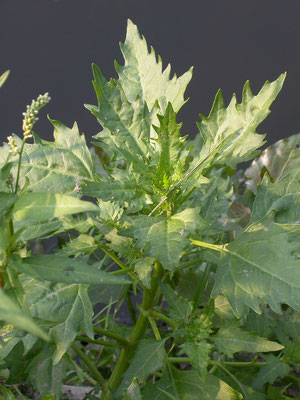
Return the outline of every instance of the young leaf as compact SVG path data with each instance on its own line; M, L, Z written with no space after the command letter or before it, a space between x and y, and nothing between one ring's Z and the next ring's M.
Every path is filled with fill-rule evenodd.
M196 371L191 370L187 371L181 371L171 366L170 366L159 381L153 385L153 383L147 385L145 390L142 393L144 400L166 400L166 392L178 399L195 400L234 400L243 399L242 395L233 389L225 382L210 374L208 374L206 380L203 382Z
M269 355L265 355L263 356L266 362L266 365L262 366L257 374L253 383L253 388L261 388L265 383L269 383L272 385L277 378L286 376L290 372L291 367L279 358L271 354Z
M136 272L139 278L145 287L150 289L151 285L151 279L153 267L154 261L155 263L155 258L153 257L146 257L138 260L134 265L135 272Z
M70 284L75 283L105 285L118 285L131 284L130 280L112 275L106 272L98 270L95 266L89 265L77 258L76 259L58 255L42 255L25 258L13 257L9 260L9 265L15 270L22 273L22 272L37 279L42 281L47 280L56 283L63 283Z
M139 341L133 357L130 361L130 365L129 367L123 376L123 379L121 385L117 391L116 396L122 392L124 388L130 384L134 378L137 378L139 382L144 382L147 378L150 375L156 371L164 367L166 359L165 343L166 339L162 340L156 340L148 338Z
M146 102L150 111L157 100L161 110L164 113L168 103L172 103L173 107L176 112L180 109L185 102L184 97L185 90L192 76L192 68L177 79L175 74L170 81L170 65L162 72L162 61L160 57L156 60L156 55L152 46L149 54L147 43L144 37L141 38L137 28L130 20L128 20L127 33L125 43L120 45L125 61L125 66L116 65L116 69L119 75L121 85L129 101L134 102L137 97Z
M210 357L209 356L211 352L213 346L206 341L205 340L194 343L191 339L191 341L185 341L180 347L180 352L177 354L186 354L189 358L191 363L194 370L198 372L199 376L204 380L207 375L207 368L209 364Z
M3 320L11 324L32 334L40 337L44 340L48 341L49 337L32 319L29 315L24 314L24 312L6 295L2 289L0 289L0 320Z
M199 215L199 208L187 209L168 218L164 215L152 217L142 215L130 218L129 221L133 226L119 233L122 235L137 238L136 247L139 248L145 247L145 254L151 256L156 257L159 262L161 262L164 268L169 270L173 270L177 267L183 251L189 242L187 237L205 224Z
M90 202L81 200L74 197L57 193L41 192L43 193L32 192L28 192L19 197L15 203L12 211L14 220L44 220L82 212L86 212L90 211L99 212L99 208Z
M300 309L300 288L298 283L300 279L299 262L294 253L299 246L299 241L292 241L295 232L299 234L299 225L289 226L280 225L273 222L271 217L266 217L256 223L251 224L239 237L227 245L221 257L216 277L216 281L212 296L223 293L229 300L236 316L240 317L247 312L247 306L260 313L259 302L266 301L276 313L281 313L281 304L285 303L298 310Z
M185 320L190 314L192 310L192 306L191 305L188 301L184 300L168 285L161 282L159 282L159 286L163 294L171 309L171 311L170 315L172 319L177 320Z
M196 145L200 152L193 162L193 166L214 148L226 137L232 137L231 141L219 153L214 159L214 163L221 164L225 164L235 169L237 163L248 161L258 154L256 149L264 144L264 135L260 135L256 133L256 128L267 116L270 112L269 108L281 90L286 74L282 74L276 81L270 83L267 81L256 96L252 94L249 81L245 83L241 104L237 103L236 97L234 94L228 107L226 109L221 90L217 94L210 113L207 118L201 115L202 121L198 124L199 134L196 138Z
M245 172L247 188L256 194L257 185L261 180L266 169L273 182L277 182L295 169L299 169L300 143L300 134L295 134L286 139L283 139L268 147L263 151L259 157L252 162L249 168Z
M237 352L244 351L252 353L262 352L266 352L282 350L285 347L277 343L258 336L256 334L247 332L243 330L237 326L235 326L230 323L220 328L217 334L213 335L210 339L214 341L218 348L219 352L223 353L229 357L233 359L233 354Z

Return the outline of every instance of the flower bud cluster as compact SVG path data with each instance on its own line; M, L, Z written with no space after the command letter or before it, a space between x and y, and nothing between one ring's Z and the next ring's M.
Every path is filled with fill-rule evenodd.
M10 148L9 152L14 154L18 154L19 150L19 148L18 148L16 140L12 136L8 136L7 139L8 139L8 143L10 147Z
M32 137L32 134L31 134L33 127L35 123L38 119L37 115L40 109L46 105L51 99L48 93L43 94L45 95L39 95L37 99L38 100L32 100L32 101L31 105L27 105L26 112L22 114L24 115L23 123L24 140L25 139Z

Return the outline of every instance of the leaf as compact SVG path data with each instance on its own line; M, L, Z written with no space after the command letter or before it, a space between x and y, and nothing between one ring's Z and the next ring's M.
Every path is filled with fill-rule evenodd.
M31 333L33 335L38 336L44 340L48 341L49 337L32 319L29 315L27 315L6 295L2 289L0 289L0 319L5 321L21 329Z
M93 81L98 101L98 106L88 106L88 108L108 131L101 133L95 137L101 139L101 147L107 148L111 151L117 152L119 157L123 158L134 165L141 170L145 170L145 162L148 158L147 156L150 150L149 146L150 136L150 114L146 104L140 99L136 99L132 104L128 101L122 88L119 83L112 79L108 83L97 66L93 64L94 81Z
M154 261L155 263L155 258L153 257L146 257L140 259L135 263L134 268L134 269L144 286L149 289L151 288L151 279L153 267Z
M4 385L0 385L0 396L1 400L16 400L16 398L12 392L7 388ZM3 77L0 77L0 88L1 86L1 78ZM2 392L2 396L1 394Z
M164 215L152 217L141 215L128 219L132 227L118 233L119 234L137 239L136 247L141 248L145 247L145 255L156 257L157 261L161 262L164 268L170 270L174 270L178 265L179 261L184 249L189 243L187 237L195 232L201 225L205 225L199 214L199 207L192 209L187 209L168 218Z
M41 255L24 258L14 257L10 259L9 264L13 269L19 272L24 273L37 279L42 281L47 280L56 283L64 283L69 284L78 283L85 284L118 285L130 284L132 281L112 275L110 273L102 271L77 258L76 259L58 255Z
M10 71L11 70L8 70L4 72L0 77L0 88L1 88L7 79L9 75Z
M144 400L166 400L166 396L165 392L173 396L177 399L184 400L234 400L243 399L242 395L234 390L225 382L210 374L208 374L204 383L195 370L183 371L179 370L170 365L161 379L154 384L152 383L147 384L146 389L142 393Z
M84 135L80 135L76 122L71 129L65 126L58 121L50 120L54 126L54 142L42 140L37 141L33 144L26 143L22 155L22 159L20 173L20 187L23 187L28 177L29 183L27 190L38 192L53 192L67 194L73 193L77 185L89 181L94 181L94 168L89 150L85 141ZM9 148L8 144L4 144L0 149L0 165L5 162ZM14 157L12 163L12 167L11 171L14 179L16 179L18 164L18 157ZM16 140L20 149L22 142L17 135L12 135Z
M170 81L170 65L162 72L162 60L159 56L157 61L154 50L151 46L151 51L149 54L147 44L145 38L140 36L137 27L128 19L127 33L125 43L120 45L125 61L125 65L121 66L116 63L116 69L119 75L120 82L128 100L133 103L137 97L146 102L150 110L154 107L155 102L158 101L161 111L164 112L169 102L172 103L173 107L176 112L180 109L185 102L184 97L184 91L192 76L192 68L177 79L175 74Z
M262 352L266 352L282 350L285 347L277 343L258 336L254 333L249 333L230 323L224 326L219 329L218 333L210 337L214 342L217 346L219 351L224 354L233 359L233 354L237 352L244 351L252 353Z
M257 193L253 208L251 221L257 221L273 211L275 211L275 221L286 224L292 224L299 223L300 219L300 168L297 168L286 175L279 181L275 183L271 183L267 175L264 178L261 185L257 188Z
M245 172L247 188L256 193L257 186L262 179L262 178L266 171L274 183L280 180L295 169L299 169L300 141L300 134L296 134L284 139L283 139L268 147L263 151L259 157L252 162L249 168Z
M174 179L173 177L175 168L178 164L183 146L184 138L181 137L180 132L181 124L176 124L176 114L173 109L172 104L168 103L165 114L163 116L157 115L160 125L159 127L154 126L154 128L157 133L157 143L160 149L154 157L154 162L157 162L157 171L155 173L160 184L164 189L168 189Z
M273 384L275 380L279 377L283 377L287 375L291 369L289 365L284 362L279 358L271 354L269 355L265 355L263 356L266 362L266 365L262 366L257 374L253 383L253 388L260 388L266 383Z
M0 213L0 265L1 267L6 259L6 252L9 244L8 235L7 233L5 219L2 213Z
M143 400L142 395L141 395L139 386L138 381L135 377L130 385L124 392L123 400Z
M168 303L170 307L171 311L170 315L172 319L177 320L184 320L189 316L192 311L192 307L190 303L187 301L181 298L178 293L177 293L168 285L161 282L159 282L159 286L163 295Z
M184 342L180 347L181 348L179 354L186 354L189 358L193 368L199 375L204 381L207 375L207 368L209 364L210 358L209 356L211 352L213 346L206 341L205 340L195 343L191 341Z
M12 193L0 192L0 212L3 212L13 205L17 198L17 196L16 195Z
M166 352L164 347L166 339L160 340L146 338L139 341L133 357L130 361L129 369L124 373L121 385L115 395L118 396L118 394L122 393L123 389L131 383L134 378L137 378L140 383L144 382L147 378L147 377L163 367L165 363L166 359Z
M269 108L281 90L286 74L282 74L276 81L270 83L267 81L256 96L252 94L249 81L246 82L243 90L242 103L237 103L235 93L228 107L226 109L221 90L217 93L210 113L208 117L200 115L202 120L198 125L199 133L195 140L196 148L200 150L194 161L192 167L202 159L226 137L231 138L227 145L214 157L214 163L219 164L225 164L234 169L237 163L248 161L258 154L256 149L264 144L264 135L256 134L256 128L267 116L270 112Z
M276 313L281 313L281 304L285 303L296 309L300 310L300 288L298 283L300 278L299 261L293 253L299 246L299 242L292 242L293 235L300 230L299 225L285 226L273 222L270 216L250 225L238 238L226 245L225 251L222 255L216 277L216 283L212 295L215 296L220 293L224 294L230 302L234 312L237 317L244 315L249 307L260 314L260 302L265 301Z
M65 356L54 366L54 359L55 345L46 345L39 354L34 357L30 363L27 368L28 380L31 385L38 391L41 396L50 394L55 395L57 399L61 398L62 392L62 383L66 375L66 370L68 366L69 362L68 358Z
M74 284L70 285L60 284L55 284L45 281L39 281L27 276L23 276L23 285L31 312L34 318L46 321L50 324L49 334L51 338L56 344L57 348L54 358L54 364L57 364L68 349L70 345L77 335L83 332L89 336L87 337L93 338L93 331L92 324L93 310L92 305L88 296L88 289L86 285Z
M15 203L12 211L14 220L44 220L82 212L92 211L97 212L99 211L98 207L90 202L77 199L77 198L57 193L52 193L46 192L42 193L31 192L21 195Z

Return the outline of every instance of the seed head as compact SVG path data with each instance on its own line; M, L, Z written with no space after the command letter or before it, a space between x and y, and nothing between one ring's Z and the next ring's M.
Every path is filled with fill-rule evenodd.
M43 94L45 95L39 95L37 99L32 101L31 105L27 105L26 110L27 111L23 113L24 118L23 119L23 126L22 128L24 133L23 133L25 141L28 138L32 137L32 134L31 134L33 127L35 123L38 119L37 115L41 108L45 106L51 99L48 93Z
M18 154L19 150L19 148L18 148L16 140L12 136L8 136L7 139L8 139L8 143L10 147L9 153L10 152L15 155Z

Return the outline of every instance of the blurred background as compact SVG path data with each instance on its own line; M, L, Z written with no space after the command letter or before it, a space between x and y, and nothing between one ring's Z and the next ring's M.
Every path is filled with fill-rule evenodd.
M1 143L12 133L21 134L22 114L28 104L41 93L49 92L53 100L41 114L35 130L45 139L52 140L52 128L46 117L46 113L70 126L77 120L81 131L85 133L88 140L101 129L93 116L84 108L83 103L96 104L96 99L92 85L91 63L95 61L107 79L117 76L114 70L114 58L123 65L123 59L118 44L125 39L127 17L132 20L163 60L164 66L171 63L173 73L182 74L191 66L195 66L193 78L185 96L191 98L180 112L178 120L184 123L182 133L194 136L197 131L195 121L199 120L199 112L208 116L216 91L222 87L225 100L228 104L233 92L241 99L242 88L246 80L250 80L253 92L257 93L266 80L274 80L284 71L288 72L287 80L282 91L272 107L272 113L258 130L261 134L267 132L268 145L282 138L300 132L299 122L300 64L300 0L292 0L140 0L0 0L0 75L7 69L12 70L9 78L0 92L1 128Z

